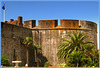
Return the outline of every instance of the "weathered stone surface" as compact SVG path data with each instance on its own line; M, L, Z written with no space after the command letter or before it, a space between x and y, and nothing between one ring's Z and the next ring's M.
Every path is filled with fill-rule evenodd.
M14 58L13 56L14 54L14 50L15 48L15 52L16 60L21 60L22 62L23 63L19 65L24 66L26 62L26 49L25 45L22 44L23 39L25 39L25 37L32 37L32 31L29 29L21 27L14 25L3 23L2 22L1 35L1 55L3 55L3 54L8 56L10 60L11 66L12 64L12 62ZM31 50L31 53L30 53L32 58L34 58L33 56L33 52ZM31 62L31 60L33 59L30 59L29 62L30 63L29 66L33 66L31 65L32 64ZM31 47L29 50L30 52Z

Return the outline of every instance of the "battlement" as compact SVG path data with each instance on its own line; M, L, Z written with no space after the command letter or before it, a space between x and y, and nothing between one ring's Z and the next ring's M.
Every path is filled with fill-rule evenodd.
M36 20L27 20L29 21L24 21L23 27L30 28L32 28L36 26Z
M61 22L60 23L62 27L70 27L79 28L79 20L71 20L67 19L63 19L59 21Z
M53 28L57 26L58 24L58 20L39 20L38 22L38 26L41 28Z
M97 32L97 24L91 21L88 21L80 20L80 24L81 28L90 29L91 29L96 32Z
M36 20L28 20L23 22L25 23L22 23L22 18L20 15L18 18L18 22L17 20L10 19L10 22L5 21L5 23L11 24L19 26L21 26L32 29L45 29L43 28L50 29L58 29L59 27L59 29L63 28L74 29L91 29L97 32L97 24L93 22L89 21L84 21L80 20L80 28L79 25L79 20L65 19L61 19L60 21L60 25L58 25L58 20L38 20L38 26L36 26Z

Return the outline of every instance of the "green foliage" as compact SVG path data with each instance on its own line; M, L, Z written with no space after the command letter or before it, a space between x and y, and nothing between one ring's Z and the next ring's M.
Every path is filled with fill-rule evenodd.
M49 63L51 62L46 61L48 62L45 62L44 67L53 66Z
M82 46L88 44L89 43L93 43L89 41L84 41L88 36L84 33L79 32L75 31L77 32L69 33L65 36L70 38L70 40L66 38L62 38L61 40L62 40L61 44L58 46L59 50L57 54L58 58L60 61L64 59L68 58L69 54L70 54L74 51L78 51L82 49ZM65 61L66 61L66 60L65 59Z
M1 65L6 66L10 66L9 59L6 55L1 55Z
M67 66L74 67L99 67L99 53L97 52L100 52L96 49L91 47L93 46L90 45L90 48L89 45L86 46L89 47L90 52L89 50L89 52L85 51L76 51L70 54L68 58L67 65ZM90 49L91 48L93 49Z
M84 55L85 53L86 57L88 57L87 67L88 66L93 66L98 67L99 65L99 51L92 45L87 45L83 46L85 47Z
M95 48L94 45L90 45L86 44L88 45L84 45L84 49L88 50L86 51L91 51L93 47L94 48Z
M86 59L85 56L86 55L83 55L80 51L76 51L71 54L69 56L67 63L68 66L73 67L81 67L81 64L84 59Z
M56 66L58 67L66 67L66 63L61 63Z
M34 40L30 37L26 37L23 42L23 44L27 45L27 48L33 41Z
M95 47L94 43L87 40L85 39L89 37L84 33L79 32L75 31L77 32L69 33L65 36L67 37L65 38L60 39L62 40L61 44L58 46L59 50L57 54L59 60L62 61L60 60L65 60L66 65L64 66L69 67L98 67L99 65L99 52ZM66 38L68 38L69 36L70 40Z
M33 45L33 47L35 50L40 49L42 48L38 45Z

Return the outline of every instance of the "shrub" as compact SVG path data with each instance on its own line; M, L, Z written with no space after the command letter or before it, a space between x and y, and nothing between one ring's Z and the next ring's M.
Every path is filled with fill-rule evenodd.
M66 67L66 63L61 63L56 66L58 67Z
M48 62L45 62L44 67L53 66L49 63L51 62L46 61Z
M86 52L83 53L82 51L76 51L69 55L67 62L67 65L70 67L99 67L99 53L97 49L92 49L94 50L90 50L92 51L88 53ZM91 46L90 45L90 47L91 47Z
M85 57L80 51L77 51L73 52L73 53L69 55L69 57L67 61L67 65L73 67L81 67L81 65L82 61L80 60L85 59Z
M9 58L5 55L1 55L1 65L6 66L10 66Z

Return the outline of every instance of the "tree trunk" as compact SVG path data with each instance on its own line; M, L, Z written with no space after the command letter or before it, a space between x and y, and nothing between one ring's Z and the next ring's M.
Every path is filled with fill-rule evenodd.
M38 55L38 50L36 50L36 55L37 63L37 67L39 67L39 63L37 53Z
M28 63L28 46L27 49L27 53L26 51L27 61L27 65Z
M35 62L37 62L37 67L39 67L39 64L37 56L37 49L34 50L35 54Z
M37 62L36 55L36 50L34 50L35 56L35 62Z
M64 58L65 64L66 62L66 54Z

